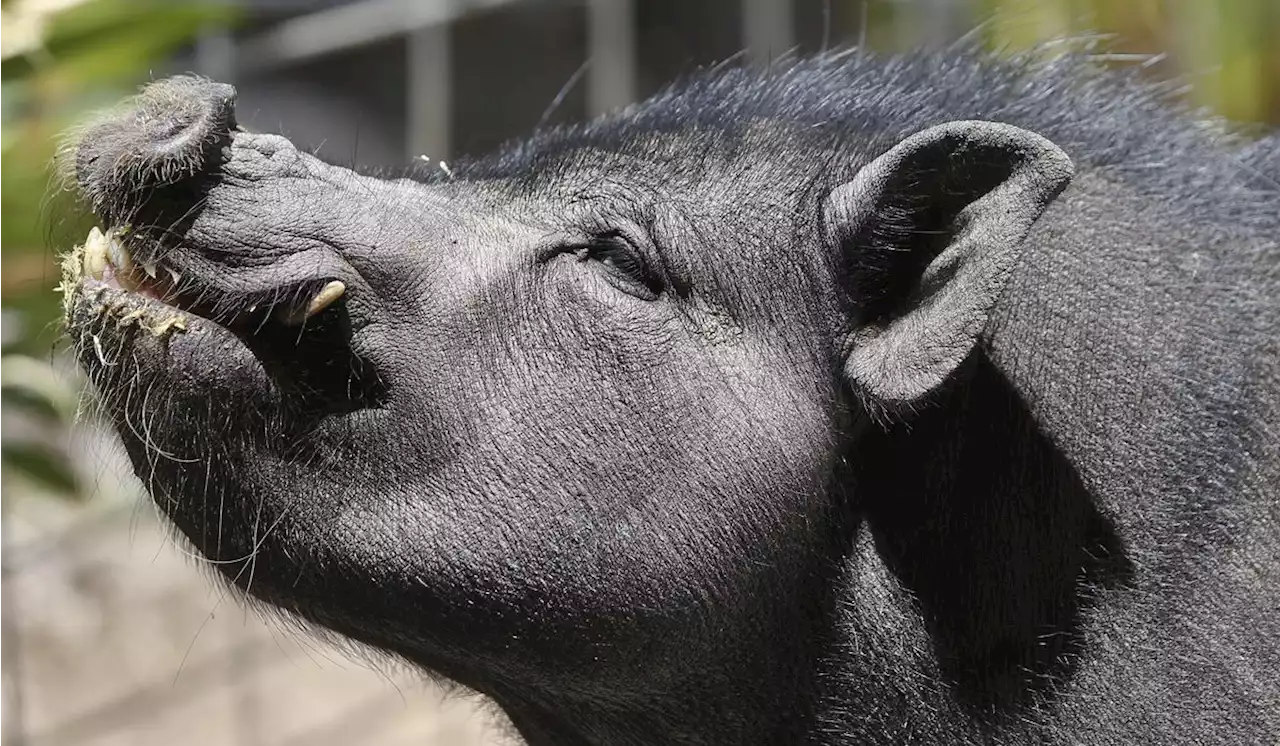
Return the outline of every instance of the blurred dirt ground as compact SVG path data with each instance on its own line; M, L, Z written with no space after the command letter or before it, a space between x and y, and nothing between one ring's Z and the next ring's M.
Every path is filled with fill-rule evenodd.
M514 743L502 722L474 697L448 696L437 685L409 671L381 672L312 637L246 610L175 543L149 503L138 498L139 488L108 437L84 429L75 436L97 488L86 506L18 492L30 490L5 482L4 646L4 746L348 746L495 746Z

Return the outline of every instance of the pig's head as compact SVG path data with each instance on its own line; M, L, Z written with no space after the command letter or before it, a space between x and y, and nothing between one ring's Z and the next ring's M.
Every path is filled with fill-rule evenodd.
M671 95L609 121L540 135L493 157L404 178L379 178L324 163L278 136L244 132L234 124L234 89L192 77L154 83L127 106L83 129L67 152L79 189L106 229L66 260L67 321L75 347L152 498L211 564L253 597L492 694L530 737L552 732L602 736L614 721L654 733L701 712L747 728L755 707L798 706L812 682L809 662L829 645L833 584L864 498L845 472L867 423L912 412L962 369L1031 224L1071 177L1071 163L1055 146L1022 129L986 122L945 122L887 142L771 117L714 116ZM779 684L766 701L749 693L763 679Z

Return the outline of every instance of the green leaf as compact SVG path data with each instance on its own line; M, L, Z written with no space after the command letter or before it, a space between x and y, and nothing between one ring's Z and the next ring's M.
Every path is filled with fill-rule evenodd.
M16 411L26 412L38 419L58 422L62 422L62 413L50 399L31 389L21 387L4 385L0 389L0 405L6 413L11 414Z
M79 481L74 472L70 469L65 455L37 444L26 442L6 442L0 448L5 469L12 469L64 497L79 500L83 494L80 489Z
M1 385L6 409L11 405L32 405L39 409L50 409L54 419L69 420L74 416L79 401L78 390L79 382L58 373L47 360L20 354L6 354L3 359L1 368L3 376Z
M50 21L41 51L5 58L0 69L0 79L6 82L27 77L49 66L57 66L62 74L81 84L145 72L148 66L189 41L203 30L227 24L235 18L234 8L226 3L162 2L158 0L96 0L71 7L55 15Z

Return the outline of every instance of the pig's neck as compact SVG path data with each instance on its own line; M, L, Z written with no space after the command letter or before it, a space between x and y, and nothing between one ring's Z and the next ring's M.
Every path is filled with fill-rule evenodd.
M839 638L838 592L841 554L854 525L834 513L825 533L826 547L811 547L803 568L793 574L803 580L764 595L741 599L737 618L722 620L713 632L721 642L713 660L691 658L680 662L674 671L669 662L654 658L651 670L637 671L638 681L662 680L663 684L629 689L627 681L615 680L607 688L588 683L570 693L559 687L540 691L528 686L486 688L530 746L652 746L656 744L767 746L778 744L824 743L816 738L821 729L821 661L836 659L845 641ZM700 655L701 645L691 647L690 656Z
M904 426L868 432L851 445L862 468L852 479L846 498L852 515L833 563L841 574L805 591L813 602L741 648L758 651L755 660L727 660L732 676L713 676L677 695L619 704L583 700L539 703L494 693L529 744L718 744L955 742L962 728L989 733L1016 719L1024 727L1041 727L1029 713L1055 697L1055 686L1073 674L1065 664L1079 643L1086 596L1123 579L1126 565L1112 531L1068 464L1040 433L1027 410L995 367L977 355L969 364L969 382Z

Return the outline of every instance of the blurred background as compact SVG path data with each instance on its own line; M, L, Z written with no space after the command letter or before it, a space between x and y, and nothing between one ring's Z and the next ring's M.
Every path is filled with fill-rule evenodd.
M646 97L682 71L745 51L744 64L760 63L794 48L806 52L858 43L885 51L943 45L966 36L998 53L1019 50L1066 37L1107 34L1099 49L1102 64L1138 65L1155 79L1179 81L1177 95L1249 130L1280 122L1280 0L247 0L209 3L129 0L3 0L2 244L3 346L2 644L4 746L387 744L461 746L505 743L502 721L474 698L447 697L440 688L412 674L354 662L324 644L260 621L220 590L170 538L107 432L80 410L84 385L58 345L55 257L89 228L50 187L49 168L58 132L95 107L112 103L151 77L192 70L239 86L239 121L249 129L280 132L332 161L394 166L424 156L435 162L488 149L541 123L579 120Z

